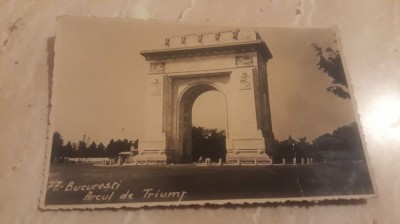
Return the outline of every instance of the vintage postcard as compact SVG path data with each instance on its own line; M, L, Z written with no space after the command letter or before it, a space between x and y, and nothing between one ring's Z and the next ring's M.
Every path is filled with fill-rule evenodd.
M177 205L230 204L370 198L375 195L360 127L349 80L345 74L337 31L332 28L284 28L230 27L165 23L150 21L69 17L59 17L57 23L49 131L44 185L42 192L41 209L110 208Z

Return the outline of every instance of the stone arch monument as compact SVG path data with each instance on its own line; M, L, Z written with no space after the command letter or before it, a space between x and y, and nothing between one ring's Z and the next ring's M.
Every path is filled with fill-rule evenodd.
M138 162L151 163L156 164L189 162L191 157L191 148L192 106L197 97L203 93L212 90L220 92L225 99L227 116L226 139L226 162L232 164L270 164L272 159L265 153L272 148L274 138L273 137L269 101L266 63L272 56L266 44L260 37L257 32L246 32L238 30L224 31L167 37L162 44L153 50L140 51L149 64L149 72L146 76L145 133L139 144L139 154L135 157Z

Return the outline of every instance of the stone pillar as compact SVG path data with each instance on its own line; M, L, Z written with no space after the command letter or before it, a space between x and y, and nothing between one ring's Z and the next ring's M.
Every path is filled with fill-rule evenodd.
M163 112L164 90L165 63L161 62L150 62L150 73L146 77L146 90L145 94L146 98L145 107L145 117L144 128L145 126L144 136L140 139L138 152L137 161L144 161L152 163L166 163L166 156L165 152L166 148L166 141L163 126Z
M263 98L259 83L260 81L258 63L257 54L240 54L235 56L237 68L233 70L230 81L231 89L231 99L229 106L229 111L230 115L228 123L229 123L230 142L227 146L227 163L233 163L238 160L243 163L264 164L270 164L270 159L266 152L266 140L263 134L263 130L266 126L267 119L263 118L264 115L262 110L266 103Z

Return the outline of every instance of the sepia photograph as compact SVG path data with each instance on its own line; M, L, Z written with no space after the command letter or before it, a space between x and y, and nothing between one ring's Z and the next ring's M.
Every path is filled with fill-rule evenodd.
M48 40L49 60L54 60L52 71L51 101L45 174L40 207L45 209L120 208L125 207L164 206L260 203L296 201L316 201L342 199L366 199L374 196L375 192L356 106L347 72L338 30L334 28L234 27L119 19L75 17L58 17L56 36Z

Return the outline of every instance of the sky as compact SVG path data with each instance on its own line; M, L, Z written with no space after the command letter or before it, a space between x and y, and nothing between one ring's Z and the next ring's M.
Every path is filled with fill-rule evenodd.
M58 130L66 141L76 142L82 139L84 134L93 141L107 143L112 139L140 139L144 130L144 79L148 71L148 64L138 52L156 48L164 43L164 39L169 36L231 29L235 27L179 25L171 23L162 24L150 21L144 22L114 19L59 17L58 22L55 46L55 64L53 81L52 106L50 115L51 133ZM310 140L356 120L354 114L351 101L340 98L326 91L332 79L318 69L317 64L319 60L311 46L312 42L324 47L337 48L334 29L276 28L262 28L258 27L244 28L238 28L256 30L271 50L273 57L267 64L272 126L275 137L279 140L287 139L289 135L297 139L305 136ZM221 129L226 126L226 118L225 103L220 93L216 91L209 91L199 96L193 107L193 125Z

